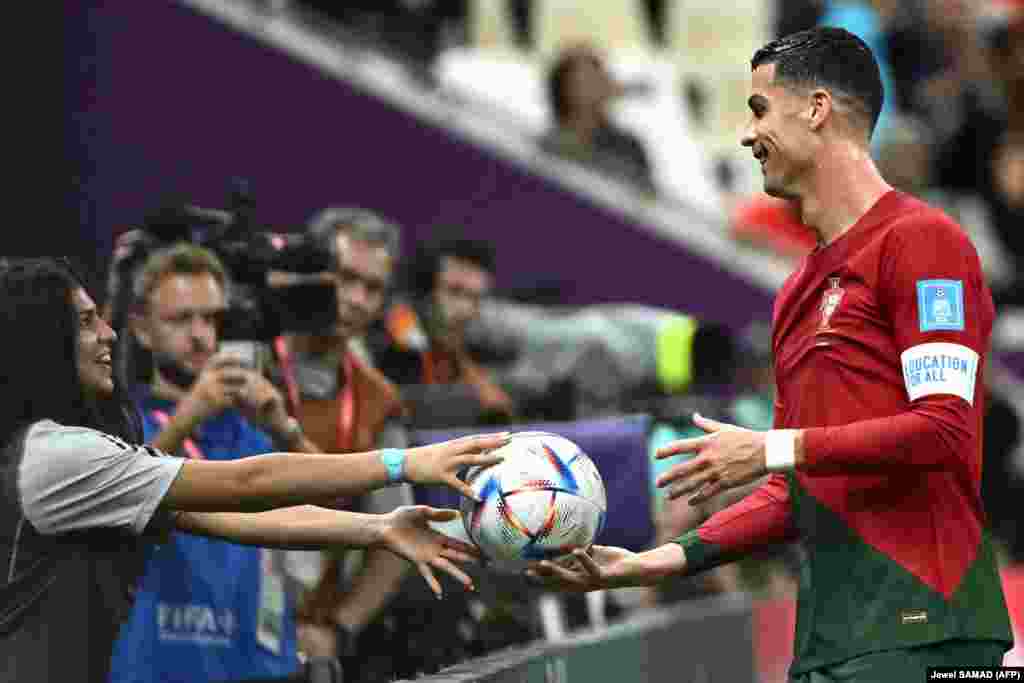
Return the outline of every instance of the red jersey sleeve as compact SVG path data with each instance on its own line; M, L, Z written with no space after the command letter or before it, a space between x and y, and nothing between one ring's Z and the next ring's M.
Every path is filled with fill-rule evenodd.
M846 426L805 429L803 441L804 458L799 468L808 475L901 468L958 469L979 457L980 429L982 390L975 386L983 371L983 359L990 337L994 311L991 296L985 284L976 251L962 230L939 212L925 211L893 228L885 238L879 262L877 296L884 316L890 322L908 399L907 409L902 414L860 421Z
M788 482L783 474L772 474L764 483L745 498L715 514L697 528L675 540L685 549L688 573L696 573L739 558L754 550L795 539L797 534L792 521Z

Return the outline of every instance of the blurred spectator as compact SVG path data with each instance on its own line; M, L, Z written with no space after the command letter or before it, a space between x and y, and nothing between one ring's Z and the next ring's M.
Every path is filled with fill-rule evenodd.
M563 50L548 75L547 92L550 108L554 116L554 125L540 140L541 148L550 153L596 169L633 185L651 194L655 192L651 166L647 153L640 140L612 123L608 115L608 108L613 99L622 93L622 89L613 79L603 58L596 49L588 45L579 45Z
M254 368L237 356L218 353L218 321L227 309L228 276L216 256L201 247L183 244L153 252L142 265L135 280L135 298L140 308L130 317L133 334L154 359L150 384L137 386L137 401L143 420L146 441L163 451L191 458L226 460L275 451L318 452L287 412L284 397ZM299 670L292 600L287 599L275 551L176 533L151 556L129 621L123 628L112 659L112 681L123 682L282 680ZM209 615L201 619L192 618L193 614Z
M993 283L993 294L997 305L1024 306L1024 280L1021 275L1024 258L1024 233L1019 228L1024 217L1024 11L1017 10L988 35L993 73L997 76L1001 97L994 99L974 90L964 89L961 101L964 111L961 123L951 135L939 140L936 166L938 183L952 191L980 194L987 204L993 229L1014 265L1012 282L1004 286Z
M1016 461L1024 435L1024 419L1011 399L998 382L993 381L994 372L990 364L986 368L986 406L984 430L982 481L981 486L982 497L992 532L1006 548L1013 562L1024 562L1024 516L1020 503L1024 490L1024 471Z
M973 3L966 0L922 0L912 3L897 3L887 0L893 9L889 14L886 43L891 56L892 72L896 87L891 91L894 103L901 108L924 119L942 139L962 124L966 112L965 105L972 98L990 99L993 94L987 54L983 42L981 3Z
M880 137L878 151L878 167L882 174L895 188L922 198L945 211L958 222L970 237L978 252L985 275L992 289L998 290L1013 282L1015 275L1013 262L995 231L984 203L979 197L951 192L936 185L934 161L936 146L934 133L922 121L910 116L894 116L884 134Z
M381 311L391 281L399 246L399 227L366 210L330 208L320 212L310 223L310 233L333 256L334 270L330 275L336 294L335 326L319 335L291 335L274 340L279 380L287 388L293 411L320 452L345 452L408 446L407 436L401 424L402 408L397 390L384 376L353 351L351 342L362 335ZM398 592L408 568L404 559L384 550L370 550L361 558L353 551L338 551L329 553L291 553L288 558L290 572L310 590L301 602L299 639L303 650L309 655L340 658L346 682L393 676L398 664L388 644L361 635ZM411 488L405 485L377 490L353 504L363 512L383 513L412 502Z
M977 60L984 57L978 35L977 4L959 0L916 0L912 2L897 2L885 0L886 16L885 42L890 59L894 88L887 91L899 109L924 118L928 124L941 130L948 130L948 121L956 121L962 114L958 100L964 88L971 89L989 80L984 74L984 65Z
M495 253L490 243L455 235L445 235L418 247L409 274L410 283L408 298L397 297L388 310L383 325L368 341L374 362L391 380L408 390L417 385L460 385L471 387L482 410L481 420L491 422L506 421L516 414L515 406L507 393L474 358L467 344L466 329L479 316L481 304L491 291L495 269Z
M834 26L843 28L860 37L871 48L879 67L885 92L891 94L894 90L886 40L886 26L892 12L893 4L890 0L826 0L819 24L825 26ZM896 108L892 97L886 97L872 137L872 147L877 149L878 136L884 133Z

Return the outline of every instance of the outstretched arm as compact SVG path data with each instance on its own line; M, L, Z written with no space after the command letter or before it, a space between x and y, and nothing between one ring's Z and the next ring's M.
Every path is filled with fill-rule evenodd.
M161 502L161 507L172 510L219 512L254 512L308 503L329 502L343 496L358 494L390 484L389 474L378 450L362 453L313 455L301 453L277 453L255 456L229 461L186 461ZM461 468L474 464L491 464L501 460L501 456L488 453L508 442L507 434L468 437L406 450L403 480L418 483L438 483L448 485L465 495L474 495L471 489L455 475Z
M176 515L176 529L190 533L219 538L243 544L290 549L316 549L331 546L350 546L387 550L415 564L434 592L441 596L441 587L433 573L434 569L444 570L472 591L473 581L453 563L475 560L479 555L473 546L434 531L428 527L428 522L449 521L458 515L457 511L436 509L425 506L403 507L384 515L364 514L332 510L311 506L299 506L257 513L223 513L181 512Z
M736 559L754 550L796 538L791 520L787 481L782 475L775 475L747 497L714 515L705 523L674 541L645 552L633 553L623 549L595 546L586 552L581 550L574 553L575 562L567 566L545 561L532 566L527 575L555 589L580 592L615 587L652 585L671 575L694 574Z

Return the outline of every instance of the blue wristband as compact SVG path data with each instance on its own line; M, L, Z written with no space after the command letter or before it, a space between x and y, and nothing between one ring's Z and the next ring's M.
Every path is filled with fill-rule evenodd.
M382 449L380 453L381 460L386 467L388 472L388 479L389 483L399 483L404 481L404 466L406 454L405 449L389 448L387 449Z

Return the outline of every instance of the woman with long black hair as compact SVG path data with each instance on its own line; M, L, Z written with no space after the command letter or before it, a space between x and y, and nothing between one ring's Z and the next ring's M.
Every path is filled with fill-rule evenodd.
M143 569L146 550L173 529L250 544L290 548L317 548L329 545L385 547L415 563L423 577L441 597L434 569L444 570L472 589L471 579L453 563L475 559L474 548L432 531L427 522L451 520L457 513L420 506L401 508L386 515L364 515L314 507L317 502L325 503L400 481L449 485L466 494L469 488L455 476L461 467L500 460L489 452L506 442L507 434L470 437L414 449L335 455L271 454L230 461L203 461L172 458L142 443L138 416L114 375L111 354L116 337L67 263L52 259L15 260L0 269L0 634L0 681L106 681L113 642L130 606L135 583Z

